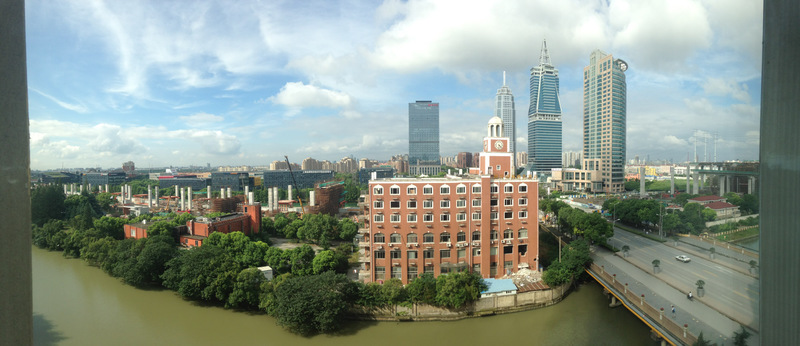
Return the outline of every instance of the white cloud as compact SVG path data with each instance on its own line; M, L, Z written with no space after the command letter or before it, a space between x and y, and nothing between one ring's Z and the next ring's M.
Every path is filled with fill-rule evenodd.
M741 102L750 102L750 97L747 84L739 83L732 79L728 79L709 77L702 85L703 91L710 95L721 96L729 96Z
M282 87L279 93L267 99L276 104L282 105L295 110L310 107L345 108L353 105L353 101L350 95L344 93L322 88L312 85L307 85L302 82L289 82Z
M39 94L54 102L63 108L79 113L87 113L89 109L83 105L77 104L73 104L62 101L50 95L36 89L30 87L30 89Z
M189 126L195 127L206 126L212 123L220 122L225 119L221 116L215 115L207 113L202 112L186 116L179 116L179 119L185 123Z

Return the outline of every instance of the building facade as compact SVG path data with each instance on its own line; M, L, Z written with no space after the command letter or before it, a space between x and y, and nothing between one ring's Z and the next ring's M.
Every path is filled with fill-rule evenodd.
M406 284L425 272L437 275L460 271L478 272L484 278L496 278L523 268L538 270L538 186L536 180L514 178L513 154L509 150L509 139L501 136L502 120L495 116L489 123L489 135L484 140L484 150L480 158L480 167L471 170L474 174L450 175L440 178L400 178L371 180L365 202L367 216L364 221L369 233L362 249L368 257L366 268L370 274L368 281L381 282L396 277Z
M626 96L627 90L625 72L628 67L628 63L596 49L590 56L590 64L584 68L583 131L583 160L600 160L600 169L603 186L603 191L613 193L624 192L626 151Z
M503 75L503 86L497 91L495 103L495 116L500 118L503 122L502 133L504 137L509 138L509 151L515 154L517 150L516 143L516 117L514 97L510 89L506 84L506 75L504 70Z
M334 178L334 171L330 170L297 170L291 172L287 170L283 171L267 171L263 172L263 179L262 184L265 188L276 187L286 190L289 185L293 185L293 188L298 189L314 188L315 184L322 182L329 181ZM296 187L291 175L294 174L294 179L296 182Z
M211 175L211 186L212 190L218 190L221 188L231 188L232 191L244 191L246 185L251 191L254 187L254 182L247 172L213 172Z
M396 171L393 167L373 167L369 168L364 168L360 169L357 173L358 183L361 185L367 185L370 179L375 179L392 178Z
M111 186L124 184L126 180L126 173L122 172L111 172L107 173L84 173L80 181L84 184L89 184L93 186L105 185L107 184Z
M545 41L543 41L539 65L530 69L530 104L528 114L528 170L548 175L553 169L562 167L561 157L562 149L562 116L559 92L559 79L558 70L552 65Z
M409 156L408 160L411 166L422 165L439 165L439 104L431 101L417 101L414 103L409 103Z
M207 188L211 183L211 179L183 176L158 176L159 185L159 189L164 189L173 187L177 185L179 188L190 187L195 191L199 191Z

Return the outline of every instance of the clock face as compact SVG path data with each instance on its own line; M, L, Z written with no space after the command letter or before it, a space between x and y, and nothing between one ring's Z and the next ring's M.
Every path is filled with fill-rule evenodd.
M502 149L504 145L502 141L496 141L495 144L496 149L500 150L501 149Z

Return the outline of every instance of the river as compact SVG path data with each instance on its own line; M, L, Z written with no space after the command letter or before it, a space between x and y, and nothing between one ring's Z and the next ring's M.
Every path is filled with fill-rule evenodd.
M144 290L131 287L80 260L63 258L61 253L32 248L34 335L36 345L300 345L359 345L370 344L391 345L425 344L492 345L500 343L511 345L657 345L650 337L649 328L622 307L610 309L600 286L594 282L582 285L560 303L550 307L518 313L448 322L353 322L339 335L298 336L285 331L269 316L232 311L184 300L169 290Z

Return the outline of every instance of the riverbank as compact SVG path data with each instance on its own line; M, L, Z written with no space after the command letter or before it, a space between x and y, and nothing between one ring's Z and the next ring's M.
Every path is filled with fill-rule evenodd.
M570 291L571 283L569 283L558 287L542 290L529 291L515 294L499 296L482 297L463 308L454 310L425 304L397 305L381 308L360 308L351 310L350 314L351 318L358 320L387 321L450 321L468 318L479 317L511 313L536 309L553 305L558 303L564 299Z

